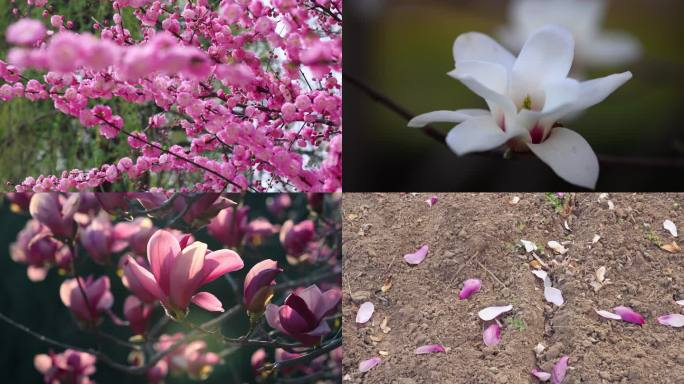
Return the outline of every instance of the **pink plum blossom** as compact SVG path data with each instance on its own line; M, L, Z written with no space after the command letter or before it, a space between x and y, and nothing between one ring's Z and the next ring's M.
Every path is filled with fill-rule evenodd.
M113 304L114 298L110 290L110 281L106 275L96 279L91 276L86 279L79 277L65 280L60 287L60 297L63 303L72 313L79 322L90 325L96 325L100 320L100 315L109 311Z
M266 308L265 314L268 324L279 331L296 339L307 345L313 345L320 342L322 336L331 331L324 318L337 307L341 299L341 293L339 289L335 288L323 292L315 285L311 285L298 293L294 292L287 297L281 307L270 303Z
M169 231L159 230L150 239L147 246L147 256L151 271L140 265L134 258L128 257L124 270L130 289L141 299L153 297L161 301L169 316L178 320L184 319L187 314L190 301L209 311L223 311L223 307L219 299L209 292L195 292L202 286L227 273L241 269L243 265L242 260L238 254L230 250L223 250L208 252L207 245L201 242L194 242L182 248L178 240Z
M58 354L53 353L36 355L34 359L34 366L39 372L43 374L44 382L52 384L69 384L73 383L84 384L94 384L94 382L88 377L96 372L96 357L91 354L70 349Z
M269 304L273 295L273 289L272 287L275 283L275 277L284 270L278 268L277 261L266 259L254 265L247 274L244 281L243 298L243 302L247 311L253 314L259 314L263 313L267 304Z
M20 20L10 25L6 32L6 39L9 43L19 45L32 45L43 40L46 34L46 28L41 21L29 19L20 19Z

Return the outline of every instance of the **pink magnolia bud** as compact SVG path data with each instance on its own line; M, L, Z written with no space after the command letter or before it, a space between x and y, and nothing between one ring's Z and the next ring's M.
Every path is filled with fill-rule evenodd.
M268 259L256 264L247 274L244 281L243 302L248 312L256 314L261 314L265 310L265 306L270 303L273 293L272 285L276 284L274 280L277 275L284 270L278 268L276 261Z
M248 219L249 207L246 206L226 208L220 211L217 216L211 220L207 227L208 233L225 246L233 248L237 247L241 244L248 225Z
M280 241L289 256L296 257L300 256L305 252L310 241L313 240L315 233L315 227L312 220L305 220L295 225L292 220L289 220L283 224L280 233Z
M152 305L144 303L134 295L129 295L124 302L124 317L128 320L130 328L132 329L135 334L141 335L146 333L154 307Z

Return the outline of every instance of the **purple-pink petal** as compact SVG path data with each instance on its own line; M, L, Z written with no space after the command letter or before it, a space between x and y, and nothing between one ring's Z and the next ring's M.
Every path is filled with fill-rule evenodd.
M665 315L658 317L658 321L660 324L675 327L684 327L684 315L680 314L667 314L669 315Z
M552 384L561 384L565 378L568 365L569 356L562 356L559 360L554 366L552 370L551 381L552 379Z
M360 362L359 367L359 371L362 373L368 372L368 371L381 363L381 359L378 357L373 357L373 358L366 360Z
M435 353L446 352L446 350L442 345L436 344L429 344L431 345L426 345L419 347L415 350L415 354L424 354Z
M478 279L468 279L463 283L463 287L459 294L459 299L464 300L471 296L474 293L478 292L481 288L481 281Z
M409 254L404 255L404 258L407 263L415 265L420 264L426 257L429 249L428 245L422 245L416 252Z
M431 196L430 198L426 200L427 205L430 207L434 206L437 202L438 200L437 196Z
M484 330L483 335L483 340L486 346L492 346L496 345L500 342L501 338L500 333L501 329L497 322L494 322Z
M645 322L643 316L628 307L623 306L620 306L613 308L613 311L621 317L623 321L624 321L640 325L643 325Z
M530 372L533 376L537 377L537 379L543 382L548 381L551 377L552 376L550 373L542 371L536 368Z

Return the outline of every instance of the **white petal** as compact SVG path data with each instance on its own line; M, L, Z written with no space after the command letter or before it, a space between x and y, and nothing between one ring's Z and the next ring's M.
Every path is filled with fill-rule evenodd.
M631 72L624 72L619 74L615 74L604 77L582 82L579 85L579 97L577 103L574 108L574 111L580 111L586 109L599 103L606 99L606 98L633 77Z
M480 116L486 116L490 114L489 111L481 109L463 109L465 110L449 111L435 111L419 115L410 120L407 127L420 128L433 123L460 123L470 118Z
M523 245L527 253L537 250L537 247L535 243L534 242L521 239L520 241Z
M546 280L548 275L546 271L541 270L537 269L533 269L532 272L532 273L540 279L544 281Z
M447 145L458 155L461 156L470 153L488 151L496 148L504 144L511 136L506 134L494 121L490 115L486 117L479 117L470 119L454 127L448 134L446 140Z
M454 42L453 49L454 61L457 63L461 61L473 61L471 60L491 62L499 64L510 70L516 58L511 53L490 37L481 33L473 32L460 35Z
M529 89L540 88L544 84L566 78L572 66L574 54L574 40L569 30L556 26L548 26L537 30L527 41L523 47L513 67L514 88L524 87Z
M684 306L684 300L679 300L675 302L678 304Z
M670 315L666 315L658 317L658 322L661 324L670 326L675 327L684 327L684 315L680 314L668 314Z
M528 144L529 149L552 169L558 176L570 183L576 185L590 189L595 189L599 174L599 165L598 158L585 139L574 131L564 128L559 127L552 130L550 136L543 142L539 144Z
M544 295L545 299L549 302L559 306L563 305L564 301L562 294L562 293L559 289L549 286L545 286Z
M614 320L622 320L622 317L614 313L603 310L595 310L596 313L605 318L611 319Z
M493 320L494 319L503 313L507 312L512 310L512 304L507 306L500 306L488 307L483 309L478 312L478 316L485 321Z
M482 83L472 76L464 74L463 71L453 70L448 75L462 82L468 88L479 96L485 99L489 105L491 110L495 107L500 109L507 115L513 116L516 112L516 107L511 98L501 93L494 91ZM504 67L498 66L501 71Z
M676 225L670 220L665 220L663 223L663 228L669 231L674 237L678 237L678 234Z
M372 316L374 311L374 304L370 302L366 302L362 304L361 305L357 313L356 320L356 322L362 324L368 322Z
M609 32L595 37L585 44L581 46L578 52L578 56L581 56L581 60L590 65L601 65L605 66L621 64L635 60L641 55L642 51L641 46L638 40L628 34L619 32Z
M550 249L561 255L567 253L568 250L563 245L556 241L549 241L547 244Z
M490 90L502 95L506 94L508 86L508 81L509 77L508 72L502 65L483 61L459 61L456 65L455 69L447 74L457 79L461 79L471 77Z

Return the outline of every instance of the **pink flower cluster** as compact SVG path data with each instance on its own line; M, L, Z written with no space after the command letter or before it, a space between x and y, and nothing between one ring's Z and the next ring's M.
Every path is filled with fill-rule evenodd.
M96 360L100 363L146 375L150 383L162 383L169 374L185 373L192 379L206 379L225 354L210 350L206 342L195 338L202 328L194 323L198 316L188 316L192 303L209 312L226 312L226 320L241 313L255 327L272 327L272 333L246 329L244 338L224 339L225 344L233 348L244 345L273 346L269 350L276 363L303 356L319 343L342 342L335 333L340 325L329 317L338 312L341 299L339 282L326 282L328 277L302 279L300 284L285 276L290 263L307 263L296 267L298 275L308 267L316 269L314 276L339 275L340 198L338 194L284 194L261 197L266 209L245 204L256 197L228 196L216 193L80 193L12 193L7 195L12 211L19 214L27 212L32 216L11 247L12 259L27 265L29 278L35 281L44 279L52 266L60 267L62 278L59 295L65 310L69 311L77 328L94 335L101 341L114 341L120 346L131 346L128 363L113 363L102 344L97 352L76 346L59 354L37 355L35 365L49 383L90 383ZM311 374L322 369L340 372L342 351L338 348L329 350L312 361L282 369L281 374ZM209 250L207 244L195 240L195 235L206 226L208 234L219 242L229 242L232 249ZM228 290L231 283L237 305L224 309L223 294L209 293L222 285ZM106 333L107 322L114 326L127 326L134 337L127 341ZM172 320L189 332L163 336L166 320ZM98 271L84 276L77 274L85 263ZM119 283L131 293L124 298L115 297ZM206 336L222 338L221 330L208 329ZM144 350L132 345L143 340L153 347ZM100 272L107 267L117 270L117 274ZM237 273L244 277L236 286L234 281ZM250 266L248 272L238 272L246 263ZM156 353L164 355L146 365ZM265 256L266 252L273 252L272 259Z
M125 137L133 154L108 164L99 164L88 170L74 169L51 175L29 176L15 187L20 192L87 190L118 182L131 182L149 173L198 174L183 189L202 191L266 191L275 190L324 192L341 190L342 173L341 74L342 52L342 1L223 1L216 10L205 0L186 3L182 8L172 7L164 2L147 0L117 0L112 3L113 19L93 26L93 34L72 32L62 16L44 11L50 18L51 31L38 20L22 19L8 28L7 40L18 46L8 51L7 62L0 61L0 101L24 98L33 101L50 100L59 112L78 119L85 128L95 127L103 137L119 142ZM162 111L150 117L148 126L137 126L137 121L126 121L103 102L113 98L137 105L153 104ZM124 7L132 7L143 37L136 41L124 23L119 10ZM41 79L29 79L21 75L26 68L48 71ZM170 135L173 128L180 128L184 136Z

